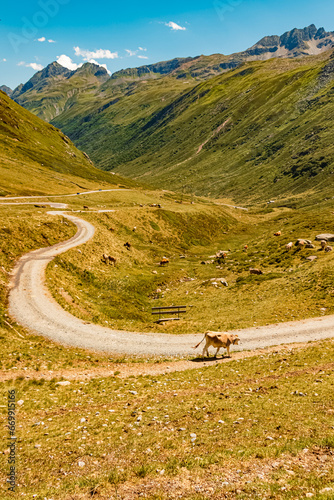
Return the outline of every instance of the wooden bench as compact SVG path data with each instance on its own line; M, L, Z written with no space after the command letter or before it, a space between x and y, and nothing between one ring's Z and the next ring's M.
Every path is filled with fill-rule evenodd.
M159 315L159 319L155 323L159 323L167 321L172 321L179 320L180 318L180 314L183 314L187 312L186 309L187 306L171 306L167 307L153 307L152 310L152 315ZM161 317L166 315L177 315L177 317Z

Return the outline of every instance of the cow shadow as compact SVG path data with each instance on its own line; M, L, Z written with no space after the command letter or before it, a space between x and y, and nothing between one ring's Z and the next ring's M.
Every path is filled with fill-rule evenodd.
M190 361L196 363L207 362L216 363L214 362L221 361L227 359L231 359L230 357L226 356L222 355L224 356L214 357L215 356L207 357L198 357L191 359L190 360Z

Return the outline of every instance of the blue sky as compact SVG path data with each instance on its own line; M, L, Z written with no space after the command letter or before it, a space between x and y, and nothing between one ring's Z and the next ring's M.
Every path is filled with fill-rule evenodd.
M139 66L173 58L218 53L228 54L246 49L266 35L281 34L295 27L302 28L313 23L334 32L334 0L283 0L278 1L258 0L191 0L160 2L119 1L57 0L17 0L12 3L6 0L0 8L0 82L13 88L21 82L25 83L38 70L56 59L74 69L85 61L94 61L106 66L111 73L123 68Z

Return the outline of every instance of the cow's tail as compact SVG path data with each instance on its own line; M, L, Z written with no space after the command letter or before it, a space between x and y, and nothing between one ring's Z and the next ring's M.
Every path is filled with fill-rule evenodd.
M205 340L206 336L206 333L205 335L201 342L200 342L195 346L192 348L194 349L198 348L201 343Z

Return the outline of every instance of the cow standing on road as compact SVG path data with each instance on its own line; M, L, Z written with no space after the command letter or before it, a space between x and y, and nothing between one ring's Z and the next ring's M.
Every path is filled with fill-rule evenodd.
M232 344L237 346L240 341L238 335L207 331L202 341L194 347L194 349L198 348L201 343L206 339L206 344L204 348L202 357L204 358L205 352L209 358L208 347L212 346L218 349L217 350L214 357L217 357L219 351L222 347L226 348L228 357L230 357L230 347Z

